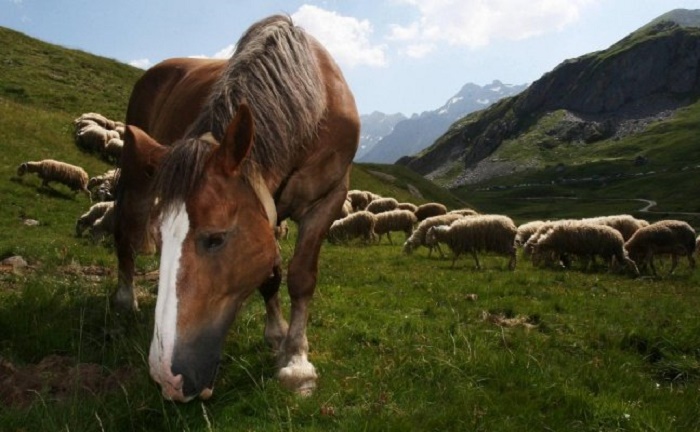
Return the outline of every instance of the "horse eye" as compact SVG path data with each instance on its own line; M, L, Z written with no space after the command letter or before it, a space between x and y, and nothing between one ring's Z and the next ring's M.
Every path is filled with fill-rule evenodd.
M215 233L207 234L203 235L200 240L200 244L203 250L207 252L214 252L221 248L225 244L227 237L227 233L222 232L220 233Z

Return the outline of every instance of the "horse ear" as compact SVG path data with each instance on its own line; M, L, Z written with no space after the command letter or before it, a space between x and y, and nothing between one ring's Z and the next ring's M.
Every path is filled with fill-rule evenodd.
M127 125L125 129L124 138L124 145L120 162L120 167L125 168L135 168L151 176L159 165L163 157L167 153L168 148L162 145L138 127L131 125Z
M249 154L253 144L254 138L254 129L252 113L247 103L244 100L239 106L237 110L236 115L227 127L220 149L220 162L225 172L230 173L236 170L241 163Z

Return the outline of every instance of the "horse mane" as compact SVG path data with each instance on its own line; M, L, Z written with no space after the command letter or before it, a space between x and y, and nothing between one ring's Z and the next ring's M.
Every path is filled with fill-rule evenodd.
M184 139L176 142L159 167L154 186L161 208L168 207L176 201L183 201L194 189L203 171L207 156L216 147L199 137L209 132L218 142L222 141L228 125L235 116L240 103L245 101L251 109L255 131L254 143L249 156L243 163L244 176L252 171L282 174L294 164L294 159L316 135L318 125L326 109L326 95L317 60L305 31L293 24L291 18L276 14L253 24L238 41L236 50L212 90L200 114L185 134Z
M281 177L294 163L294 159L315 136L319 122L326 109L326 97L318 63L304 29L294 26L290 17L275 15L253 24L238 41L237 48L221 76L214 85L202 112L186 132L184 139L175 143L172 150L164 159L156 179L156 195L166 208L176 200L184 200L193 190L204 169L204 158L214 147L198 138L209 132L220 143L240 103L246 101L252 112L255 132L253 148L241 167L245 178L253 171Z

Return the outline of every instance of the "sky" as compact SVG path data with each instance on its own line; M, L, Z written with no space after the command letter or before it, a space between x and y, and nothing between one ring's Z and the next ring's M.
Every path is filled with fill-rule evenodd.
M533 82L565 60L606 48L655 18L674 9L700 9L700 0L303 0L119 0L0 0L0 25L47 42L117 60L144 69L170 57L191 57L226 58L231 54L239 37L251 24L269 15L284 13L322 42L338 62L354 94L361 115L378 111L391 114L400 112L408 116L441 107L467 83L486 85L497 79L507 84L523 84Z

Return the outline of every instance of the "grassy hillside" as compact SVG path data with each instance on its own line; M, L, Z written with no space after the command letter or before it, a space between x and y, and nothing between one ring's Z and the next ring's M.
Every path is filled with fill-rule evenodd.
M425 248L404 256L399 243L324 245L309 327L310 357L321 376L316 394L303 400L281 389L275 377L275 360L263 344L264 306L256 295L243 310L229 333L212 400L181 405L165 401L149 377L147 359L153 323L157 278L148 272L158 267L154 257L139 258L137 288L142 311L135 316L116 314L107 298L116 285L115 258L109 244L96 245L74 235L74 221L90 204L61 186L43 190L37 177L14 178L17 164L23 160L54 157L83 165L92 176L109 168L104 162L78 151L72 142L70 121L82 111L100 111L121 119L127 94L104 99L73 87L43 103L35 87L44 82L39 78L19 83L32 98L26 101L4 93L0 97L0 259L20 253L31 265L20 270L0 265L0 431L66 430L77 431L193 431L464 430L671 431L700 429L698 413L700 376L700 274L682 261L675 275L667 275L668 263L664 261L662 277L636 279L606 269L601 263L589 269L534 268L522 255L515 272L506 271L506 258L481 253L482 270L475 270L471 258L462 257L452 269L448 259L427 256ZM418 189L426 201L439 200L454 208L472 204L483 211L491 206L488 196L468 193L464 204L415 175L395 167L359 165L353 170L352 187L419 202L408 190L409 184ZM294 226L290 239L281 242L283 260L289 261L296 235ZM600 214L607 209L593 200L588 211ZM502 213L524 208L512 200ZM37 227L23 225L26 218L40 221ZM561 205L551 213L562 214L567 210Z
M9 29L0 26L0 97L26 105L64 112L74 117L91 110L96 110L115 120L123 120L128 96L134 83L143 71L116 61L99 57L77 50L71 50L41 42Z
M593 212L632 212L644 206L636 202L623 200L640 198L657 201L658 205L654 210L661 213L642 215L649 220L667 217L669 212L676 218L687 220L700 228L700 217L672 213L700 213L700 196L697 192L697 179L700 172L700 145L697 119L700 114L700 101L678 111L670 118L650 124L644 132L618 140L610 139L591 144L563 143L547 145L547 131L560 113L552 113L542 117L517 139L507 141L489 158L503 162L511 162L531 168L512 175L494 178L479 184L460 187L452 192L488 212L505 211L532 218L553 218L565 207L567 214L589 215ZM581 199L554 204L550 201L544 203L530 202L524 205L523 198L562 196ZM579 208L586 201L598 201L603 208ZM644 165L636 164L637 158L646 158Z

